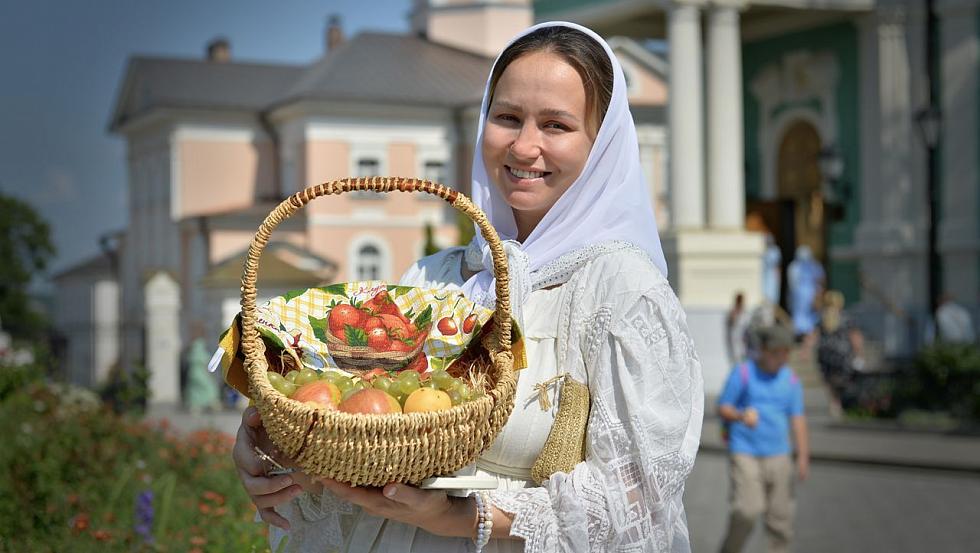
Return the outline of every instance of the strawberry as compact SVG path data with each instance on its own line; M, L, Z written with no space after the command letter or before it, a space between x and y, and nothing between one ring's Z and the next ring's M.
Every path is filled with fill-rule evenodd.
M367 336L367 346L378 351L389 351L391 344L391 340L388 335L387 330L383 327L376 327L366 332Z
M385 305L392 304L392 301L386 290L380 290L373 297L362 304L362 308L372 313L377 314L382 313Z
M405 318L387 314L379 314L380 318L391 335L395 337L404 339L414 337L417 332L417 330L413 324L403 319Z
M348 325L354 328L361 328L367 316L366 313L352 305L346 304L339 304L331 309L328 315L328 324L330 332L335 336L340 337L344 336L344 329Z
M376 316L367 316L364 322L363 327L364 331L370 335L371 331L377 328L386 329L386 328L381 318Z
M392 339L390 345L389 351L408 352L412 351L414 349L414 345L410 345L410 344L400 339Z

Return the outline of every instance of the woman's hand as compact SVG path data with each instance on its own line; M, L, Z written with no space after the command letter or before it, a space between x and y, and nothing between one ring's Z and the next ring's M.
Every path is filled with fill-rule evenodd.
M244 411L242 421L236 439L232 455L244 488L254 503L262 520L285 530L289 529L289 522L274 510L275 506L290 501L303 491L292 475L282 475L271 477L266 475L268 468L254 451L255 445L270 454L274 454L275 448L262 426L260 415L254 407L249 407ZM283 465L289 464L277 459Z
M339 498L360 506L370 514L416 526L433 534L442 536L472 538L476 533L477 512L474 500L470 498L461 498L449 497L443 492L423 490L408 485L392 483L381 488L367 487L352 487L334 480L324 479L322 485Z

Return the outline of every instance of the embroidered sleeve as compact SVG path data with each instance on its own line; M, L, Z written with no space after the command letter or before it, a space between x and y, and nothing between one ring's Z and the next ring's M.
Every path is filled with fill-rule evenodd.
M556 473L540 488L496 492L490 495L497 508L514 515L511 534L525 539L525 553L575 552L688 552L690 547L682 500L685 479L692 469L699 442L703 412L703 388L700 364L677 298L664 281L639 295L625 293L606 302L609 316L590 319L596 331L583 333L582 350L588 376L592 403L588 429L586 460L568 473Z

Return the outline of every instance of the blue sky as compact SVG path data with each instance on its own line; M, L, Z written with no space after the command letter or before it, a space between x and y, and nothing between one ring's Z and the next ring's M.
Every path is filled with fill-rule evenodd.
M55 272L97 253L100 234L126 226L125 150L122 138L107 134L106 127L128 57L139 54L200 58L208 41L220 35L230 39L233 60L307 63L322 55L325 24L328 14L339 13L347 36L362 30L406 32L411 0L281 0L276 2L255 0L4 0L0 5L0 190L29 202L51 223L58 254L52 268Z

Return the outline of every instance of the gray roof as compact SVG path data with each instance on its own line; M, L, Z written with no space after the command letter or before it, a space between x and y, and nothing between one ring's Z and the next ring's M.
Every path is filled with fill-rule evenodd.
M366 32L354 37L317 61L308 66L229 62L138 56L131 58L109 126L112 131L155 108L185 108L258 112L304 99L424 105L452 107L479 103L492 59L410 35Z
M483 89L493 60L488 58L414 36L371 32L365 32L354 37L311 66L301 78L278 103L302 99L347 100L370 102L446 106L477 104L481 101Z
M658 105L644 105L642 106L630 106L630 110L633 116L634 124L637 125L644 123L649 124L666 125L666 106Z
M85 259L69 267L58 272L51 277L52 280L59 281L79 277L86 278L94 276L97 277L114 276L114 269L112 261L109 256L104 253L101 253Z
M295 65L228 62L211 62L203 60L160 58L139 56L131 58L109 127L113 130L154 108L196 108L226 110L258 111L266 107L277 98L303 74L304 67Z

